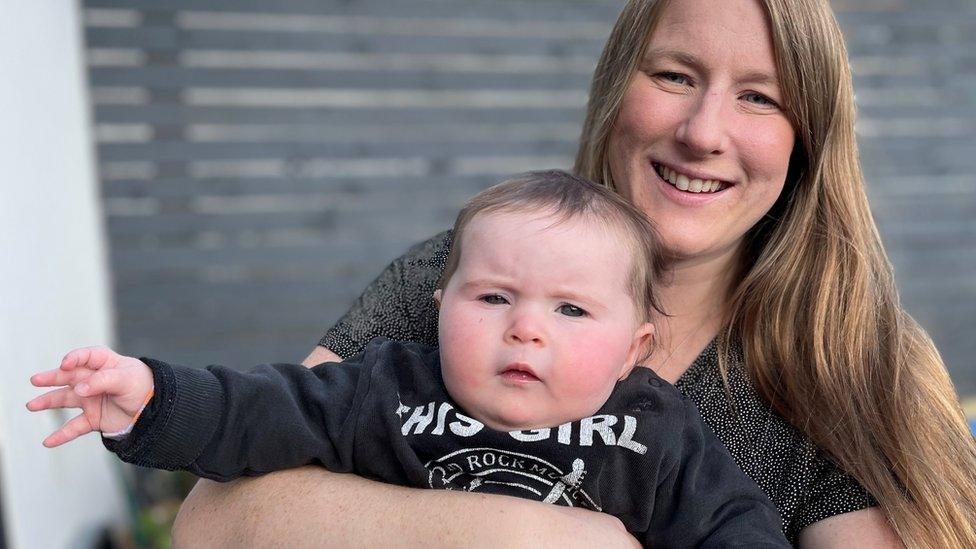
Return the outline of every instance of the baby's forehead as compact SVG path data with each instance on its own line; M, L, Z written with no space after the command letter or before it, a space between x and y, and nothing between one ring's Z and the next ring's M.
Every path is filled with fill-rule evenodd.
M624 222L590 212L566 213L549 206L533 208L517 207L478 212L470 218L463 230L462 241L477 239L480 247L495 248L505 246L508 242L497 242L491 235L503 235L507 238L513 237L531 239L544 237L551 245L566 246L567 250L574 251L574 245L579 239L592 237L600 239L604 247L612 248L623 257L631 257L635 255L637 238L629 232ZM460 252L463 259L466 246L462 244Z
M530 249L532 255L565 256L565 262L556 263L549 277L562 271L584 273L588 279L597 274L604 274L628 281L633 262L634 240L616 225L589 213L571 215L539 209L531 210L520 209L480 212L471 218L469 225L463 230L459 261L465 264L470 257L477 256L472 261L491 264L508 256Z
M570 233L577 231L592 233L616 240L626 241L633 239L622 222L607 216L600 216L593 212L588 211L580 212L564 212L559 210L554 206L545 205L533 207L529 206L514 206L489 210L476 213L468 222L468 226L475 225L475 229L498 224L508 224L515 220L529 220L541 222L540 230L552 231L556 233ZM464 232L469 235L472 230L466 227Z

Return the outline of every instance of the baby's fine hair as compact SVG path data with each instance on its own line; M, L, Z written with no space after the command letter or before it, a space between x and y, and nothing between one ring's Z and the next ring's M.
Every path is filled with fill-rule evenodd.
M578 176L559 170L548 170L524 173L484 190L467 202L456 219L452 234L452 244L443 274L437 288L445 288L458 266L462 250L463 234L468 224L479 214L506 212L536 212L553 217L555 223L573 219L586 218L603 224L628 241L632 264L628 291L635 304L639 319L643 322L649 321L652 309L663 313L656 296L655 283L664 270L664 254L656 231L650 220L632 204L611 190Z

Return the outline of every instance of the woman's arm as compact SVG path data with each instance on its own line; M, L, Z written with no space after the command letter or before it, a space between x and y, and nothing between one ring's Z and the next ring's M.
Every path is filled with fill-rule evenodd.
M316 346L312 351L301 363L304 366L310 368L315 366L324 362L341 362L342 358L327 348L320 346Z
M809 525L800 532L798 546L802 549L836 549L854 547L861 549L883 549L904 547L900 540L880 510L876 506L865 509L833 516Z
M227 483L200 480L184 502L173 528L174 547L237 547L241 546L326 547L416 546L531 547L640 547L637 541L625 531L620 521L609 515L560 507L511 497L446 491L411 489L373 482L351 475L335 474L318 467L305 467Z

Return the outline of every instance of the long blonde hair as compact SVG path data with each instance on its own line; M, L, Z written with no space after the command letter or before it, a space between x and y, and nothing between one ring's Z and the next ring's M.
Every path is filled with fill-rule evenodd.
M891 268L869 208L857 151L852 79L842 33L826 0L762 0L770 25L785 109L798 135L784 192L769 214L747 234L740 279L729 297L729 319L723 342L741 341L747 368L761 396L793 425L802 430L876 498L892 526L907 547L976 547L976 446L944 365L932 341L901 307ZM595 71L575 169L578 174L615 188L607 157L609 138L621 101L666 1L631 0L621 13Z

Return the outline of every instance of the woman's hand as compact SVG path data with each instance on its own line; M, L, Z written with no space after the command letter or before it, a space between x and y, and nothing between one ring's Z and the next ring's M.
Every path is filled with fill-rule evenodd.
M642 547L637 539L630 535L622 523L617 517L604 513L578 508L574 508L557 505L552 505L552 511L562 514L567 520L577 521L592 534L599 536L605 535L609 539L617 540L621 543L620 547Z
M326 547L420 546L429 547L457 546L490 547L640 547L636 540L626 532L619 520L609 515L539 503L518 498L436 490L409 489L366 480L352 475L336 474L317 467L305 467L227 483L215 483L201 479L184 502L173 528L173 538L175 547L234 547L239 546Z

